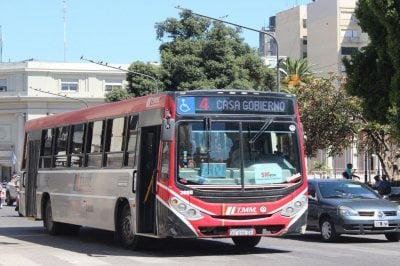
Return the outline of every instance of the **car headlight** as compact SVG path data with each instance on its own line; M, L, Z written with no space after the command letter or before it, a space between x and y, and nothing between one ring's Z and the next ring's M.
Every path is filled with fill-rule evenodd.
M299 196L301 197L298 197L283 208L280 212L281 215L283 216L290 217L295 215L301 210L306 207L307 207L307 197L303 195Z
M169 200L170 206L171 206L186 218L189 220L194 220L199 219L203 217L200 211L186 203L175 197L173 197Z
M345 206L339 206L338 209L338 214L344 216L358 216L358 212L349 207Z

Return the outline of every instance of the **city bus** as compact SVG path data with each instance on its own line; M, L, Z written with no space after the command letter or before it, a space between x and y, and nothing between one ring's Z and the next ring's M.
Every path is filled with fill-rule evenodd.
M77 233L81 226L113 231L117 239L125 246L134 249L141 248L149 238L231 238L236 246L247 248L257 246L262 236L279 236L305 233L307 206L307 186L302 129L295 95L281 93L237 90L198 90L166 92L66 112L26 121L19 210L20 215L42 220L48 234Z

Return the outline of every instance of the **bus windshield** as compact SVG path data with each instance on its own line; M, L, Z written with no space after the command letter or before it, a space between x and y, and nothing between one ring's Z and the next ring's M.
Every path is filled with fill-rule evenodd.
M209 123L202 121L181 122L178 127L178 145L177 149L178 161L178 183L185 185L202 185L223 186L238 185L243 186L280 184L294 181L300 178L300 159L298 138L296 133L297 127L293 122L276 122L271 119L263 121L213 121Z

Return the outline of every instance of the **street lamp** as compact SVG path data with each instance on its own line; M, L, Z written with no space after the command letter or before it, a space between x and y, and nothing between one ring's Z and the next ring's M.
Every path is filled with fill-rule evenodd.
M273 35L268 32L261 30L254 29L249 27L237 24L223 20L211 17L196 13L189 9L183 8L179 6L175 8L185 11L189 12L194 15L212 20L220 22L231 25L237 27L264 34L272 38L276 44L276 53L277 53L276 57L276 61L277 81L277 92L280 92L280 82L279 63L279 59L278 44L277 40Z

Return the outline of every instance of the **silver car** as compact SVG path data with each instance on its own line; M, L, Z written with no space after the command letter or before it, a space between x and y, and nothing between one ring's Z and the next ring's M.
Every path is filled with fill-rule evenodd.
M11 181L6 184L6 197L5 201L9 207L10 206L12 205L18 200L19 186L19 179L14 182L11 182Z
M309 203L307 229L320 232L323 240L329 242L336 241L341 234L384 234L389 241L397 242L400 238L400 205L384 199L373 190L366 185L356 181L341 179L311 179L308 181Z

